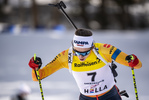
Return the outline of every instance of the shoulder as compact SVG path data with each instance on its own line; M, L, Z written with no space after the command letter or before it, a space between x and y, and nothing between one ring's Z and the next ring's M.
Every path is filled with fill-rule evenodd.
M52 63L56 61L61 62L63 62L63 60L67 60L68 56L68 51L70 49L65 50L56 55L56 57L49 63Z
M95 47L98 48L104 43L94 43Z
M59 62L64 62L68 60L68 53L69 49L67 49L63 51L58 54L55 58L56 60L57 58Z
M98 47L100 51L104 53L104 52L108 52L111 53L115 48L113 45L104 43L94 43L94 44L97 49Z
M63 56L68 56L68 53L69 49L67 49L63 51L59 54Z
M111 58L111 57L113 54L117 49L116 47L110 44L102 43L98 43L94 46L97 48L98 48L99 53L103 54L103 56L107 58L107 60L108 58L110 62Z

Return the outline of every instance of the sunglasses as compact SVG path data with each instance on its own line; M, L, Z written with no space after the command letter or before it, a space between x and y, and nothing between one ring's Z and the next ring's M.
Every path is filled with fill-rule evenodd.
M87 51L83 52L80 52L74 49L73 49L75 53L76 56L81 56L79 55L85 56L89 54L91 50L91 49Z

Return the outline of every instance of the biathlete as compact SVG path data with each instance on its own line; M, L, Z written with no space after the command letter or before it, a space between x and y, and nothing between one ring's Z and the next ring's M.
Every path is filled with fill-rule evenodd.
M36 57L36 61L34 61L34 57L31 58L29 62L29 66L33 69L32 73L32 77L34 81L37 81L36 75L34 70L37 68L39 69L40 79L42 79L52 74L58 70L62 68L67 68L73 76L75 79L80 91L80 95L79 100L122 100L117 88L115 84L117 83L114 80L114 76L112 72L110 67L112 61L116 61L116 62L126 66L132 67L136 69L142 68L142 64L140 60L134 54L128 55L117 48L109 44L98 43L94 43L94 42L91 31L84 29L77 29L73 38L72 43L72 47L59 53L55 58L44 67L41 70L40 68L42 64L41 58L40 57Z

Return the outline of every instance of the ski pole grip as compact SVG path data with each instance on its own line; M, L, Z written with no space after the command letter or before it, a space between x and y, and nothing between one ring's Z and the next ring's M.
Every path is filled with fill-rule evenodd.
M126 56L125 60L127 60L129 62L133 60L134 60L134 56L133 55L129 55L127 56Z
M134 61L134 56L132 55L130 55L132 61L133 59Z
M36 53L34 53L34 61L36 61Z
M36 61L36 53L34 53L34 61ZM34 69L37 71L38 69L39 68Z

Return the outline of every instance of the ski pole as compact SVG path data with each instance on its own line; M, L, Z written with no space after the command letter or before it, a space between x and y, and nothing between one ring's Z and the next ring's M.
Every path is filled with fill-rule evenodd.
M39 73L38 69L38 67L35 71L37 75L37 78L39 82L39 85L41 94L42 100L44 100L43 89L42 91L42 86ZM36 53L34 53L34 61L36 61Z
M66 7L66 6L63 1L60 1L60 3L54 4L48 4L51 6L58 7L56 8L60 9L65 16L72 25L77 31L78 28L77 27L68 15L64 10ZM64 9L63 10L63 8L64 8Z
M136 83L135 74L134 72L134 68L131 68L133 78L134 88L135 92L136 100L139 100L138 95Z
M137 100L139 100L138 95L137 89L135 76L134 69L133 67L131 68L133 80L135 93L136 99ZM131 60L134 60L134 57L131 55L130 55L126 57L126 59L129 63Z

